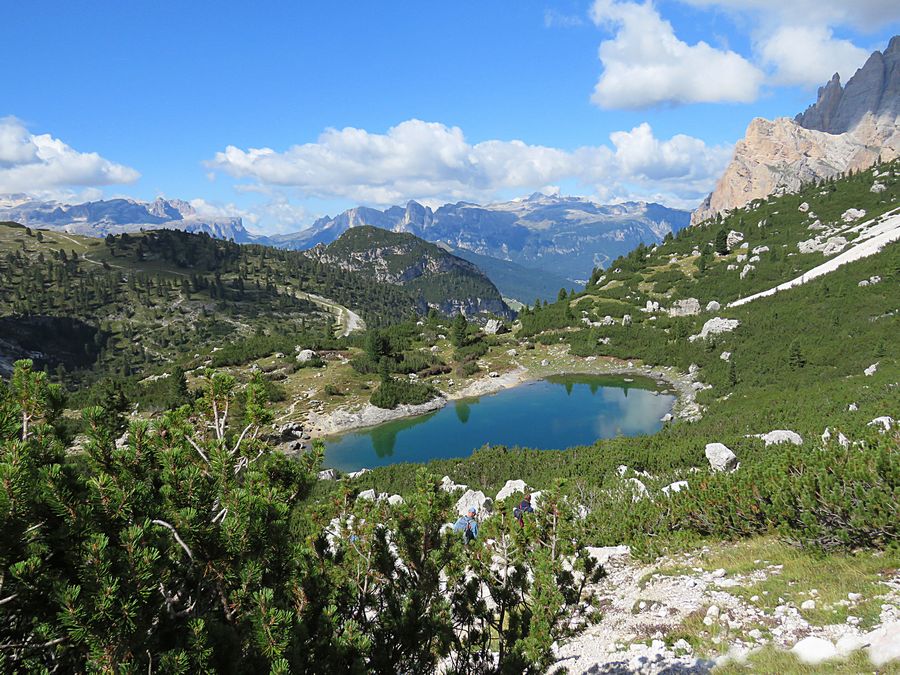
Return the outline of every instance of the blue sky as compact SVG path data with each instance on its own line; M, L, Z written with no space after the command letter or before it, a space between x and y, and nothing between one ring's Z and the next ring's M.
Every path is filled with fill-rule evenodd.
M553 190L607 200L643 198L691 207L712 187L751 118L797 114L815 99L815 89L838 69L845 82L873 49L883 49L900 24L900 3L877 0L663 0L653 3L607 0L588 2L325 3L241 2L37 2L6 5L5 57L0 63L0 190L68 200L126 195L147 200L161 195L193 200L200 211L244 215L247 226L260 231L290 231L308 225L314 217L360 203L381 206L414 198L432 204L459 200L488 201Z

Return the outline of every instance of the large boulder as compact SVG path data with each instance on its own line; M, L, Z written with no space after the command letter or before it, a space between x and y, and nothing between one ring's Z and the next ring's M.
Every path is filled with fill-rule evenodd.
M456 503L457 513L462 516L466 514L470 508L475 508L479 513L483 512L491 512L493 505L492 500L484 495L483 491L474 491L469 488Z
M891 416L881 416L874 419L867 424L867 426L871 426L878 427L880 431L885 432L890 431L896 422Z
M302 349L297 353L296 357L296 361L303 363L310 361L316 358L317 356L316 352L310 349Z
M803 444L803 440L801 436L795 432L788 430L774 430L765 434L758 434L754 437L764 440L766 446L784 443L790 443L799 446Z
M885 623L879 628L865 635L869 646L867 651L869 659L873 665L879 668L889 663L900 659L900 622Z
M740 325L740 321L736 319L731 319L719 317L715 317L705 322L699 334L690 336L688 339L692 342L698 339L705 339L711 335L721 334L733 331Z
M667 311L669 315L673 317L698 315L701 311L701 307L698 299L694 298L687 298L685 299L679 300L672 304Z
M687 481L682 480L674 482L662 488L662 491L665 495L670 496L683 490L687 490L689 486Z
M516 493L524 493L527 491L527 487L524 481L520 480L508 480L496 495L496 501L498 502L506 499Z
M838 655L835 645L829 640L819 637L810 636L799 641L790 651L803 663L810 665L817 665L822 663L827 660L834 658Z
M336 480L338 476L334 468L330 468L318 472L318 480Z
M463 484L456 484L449 476L445 476L441 479L441 483L440 487L443 491L448 492L462 491L467 489L467 485Z
M489 319L486 323L484 329L484 333L490 335L501 334L507 332L506 328L500 320L496 319Z
M737 466L737 457L728 447L721 443L708 443L705 448L705 455L714 471L733 471Z
M744 241L744 234L737 231L731 230L728 234L726 240L727 246L729 250L733 249L739 244Z

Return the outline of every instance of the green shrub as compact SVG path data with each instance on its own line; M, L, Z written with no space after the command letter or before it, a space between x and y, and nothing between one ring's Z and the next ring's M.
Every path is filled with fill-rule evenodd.
M392 409L401 404L416 405L426 403L437 395L437 391L429 385L422 383L390 378L382 381L379 387L370 397L370 402L377 407L388 409Z

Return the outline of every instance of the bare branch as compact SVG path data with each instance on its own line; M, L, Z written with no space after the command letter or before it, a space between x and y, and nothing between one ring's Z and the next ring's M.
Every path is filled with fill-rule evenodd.
M0 599L0 606L12 601L13 600L17 597L18 597L18 594L12 594L12 595L2 599Z
M237 442L233 448L230 453L232 456L236 454L240 447L247 433L253 425L252 421L244 428Z
M211 464L209 459L196 442L192 438L188 436L187 439L192 446L197 452L206 462L207 464Z
M176 541L184 550L193 563L194 558L190 549L181 538L174 527L170 524L164 521L157 519L155 519L150 522L157 525L163 526L171 531Z

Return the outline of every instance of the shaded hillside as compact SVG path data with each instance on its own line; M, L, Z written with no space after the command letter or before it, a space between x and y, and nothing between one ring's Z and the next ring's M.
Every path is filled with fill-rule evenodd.
M361 226L350 229L328 246L319 245L305 253L311 259L362 275L377 282L401 286L421 300L423 309L432 307L445 314L454 314L460 311L467 315L489 313L508 318L512 317L512 312L504 303L498 290L477 266L409 233L397 233L370 226Z

